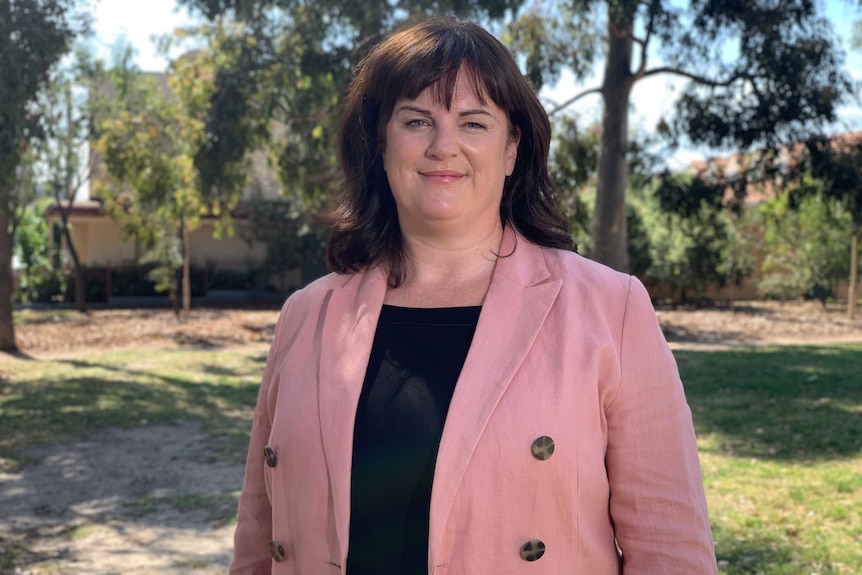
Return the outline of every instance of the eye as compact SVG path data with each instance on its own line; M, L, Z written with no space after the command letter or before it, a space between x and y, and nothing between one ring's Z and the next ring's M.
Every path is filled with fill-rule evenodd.
M410 119L405 122L405 126L410 127L420 127L430 125L425 119Z
M486 126L480 123L476 122L467 122L463 125L468 129L471 130L475 130L477 131L486 129Z

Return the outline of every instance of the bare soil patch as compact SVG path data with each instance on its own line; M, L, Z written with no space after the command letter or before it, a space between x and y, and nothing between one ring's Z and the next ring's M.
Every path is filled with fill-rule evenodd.
M201 346L223 346L270 342L278 315L278 309L252 310L218 309L195 309L178 317L172 311L164 309L138 309L134 310L94 310L85 314L66 310L55 314L43 313L27 318L16 327L16 339L21 352L30 355L53 355L115 348L194 345Z
M22 323L16 326L18 345L23 354L38 356L66 355L115 348L194 345L201 346L224 346L268 343L271 339L279 310L196 309L177 318L169 309L145 310L96 310L83 315L73 312L40 315L39 320ZM862 340L862 309L854 320L848 319L845 306L834 305L825 308L817 302L741 302L732 308L684 309L657 308L657 316L668 341L676 345L758 345L824 343Z
M667 339L672 347L740 347L756 345L788 345L821 344L862 341L862 309L853 320L848 318L845 306L831 305L825 309L819 302L807 301L781 302L758 302L741 302L731 308L713 308L693 310L658 308L657 316Z
M126 429L107 429L75 442L36 449L25 453L34 462L16 473L0 474L0 573L37 575L62 573L73 575L226 573L231 556L233 528L228 521L234 515L238 491L242 483L243 467L207 459L209 436L195 424L182 424L174 426L148 426ZM16 553L15 565L3 563L1 555Z
M167 575L225 573L231 556L233 526L226 521L233 515L244 469L206 458L210 437L195 424L173 426L145 426L123 430L107 429L71 443L36 449L26 454L32 462L16 473L0 474L0 575L92 574ZM177 319L170 310L96 310L84 315L71 312L32 315L15 327L22 357L33 358L78 355L118 348L197 346L267 346L278 316L278 310L197 309ZM826 343L862 340L862 317L850 321L842 307L825 309L816 302L747 302L730 309L680 310L659 308L657 316L672 347L722 348L732 346ZM0 380L11 376L9 361L17 357L0 353Z

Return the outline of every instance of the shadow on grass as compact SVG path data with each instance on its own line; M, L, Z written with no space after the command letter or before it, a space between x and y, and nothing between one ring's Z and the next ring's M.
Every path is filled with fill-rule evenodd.
M170 554L175 564L188 564L190 570L209 565L226 568L231 549L212 555L198 548L178 553L170 540L178 529L191 534L229 525L235 517L237 493L242 483L246 451L265 353L187 350L147 351L22 364L0 383L0 510L0 546L8 551L0 554L0 575L18 568L44 567L46 571L74 560L70 538L57 533L60 528L83 533L90 524L111 530L172 527L147 543L145 553ZM47 545L67 553L36 553ZM114 537L134 537L117 532Z
M815 563L821 570L824 563L820 558L806 557L807 551L788 540L781 540L764 537L751 533L735 534L715 524L712 529L716 547L716 555L721 575L795 575L816 572ZM822 573L833 573L829 570Z
M79 360L59 360L54 364L68 366L67 370L57 369L38 381L15 382L15 377L5 384L4 398L0 402L0 426L4 430L0 442L0 456L14 460L23 449L56 443L108 427L127 427L150 423L173 423L181 421L198 421L211 433L218 448L212 456L241 462L247 442L260 379L262 359L256 354L246 357L240 365L227 367L208 357L185 366L184 357L179 351L175 362L168 367L142 368L131 367L120 363Z
M16 349L16 350L7 351L5 350L0 350L0 355L3 355L20 360L24 360L31 361L35 359L28 354L22 351Z
M862 450L862 343L836 346L799 346L711 352L680 350L675 352L698 434L714 434L719 442L721 451L739 456L781 460L814 461L858 456Z

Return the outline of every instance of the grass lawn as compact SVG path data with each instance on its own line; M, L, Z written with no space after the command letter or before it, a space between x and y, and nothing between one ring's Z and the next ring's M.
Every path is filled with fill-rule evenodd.
M10 376L0 381L0 471L12 470L20 464L20 450L41 445L59 443L108 426L128 427L146 424L197 421L220 440L213 456L244 464L254 406L266 357L266 351L251 351L247 348L225 348L213 350L133 350L103 353L64 359L15 362L2 367Z
M697 429L705 485L721 573L728 575L756 574L763 575L862 574L862 344L821 347L785 347L723 352L676 352Z
M862 343L827 347L788 347L716 352L676 351L698 433L705 484L721 570L724 575L862 574ZM103 353L71 359L23 362L3 365L8 377L0 380L0 473L21 464L20 449L64 441L105 426L132 426L156 422L198 421L223 441L217 456L243 463L253 407L265 357L265 352L226 348L215 350L152 350Z

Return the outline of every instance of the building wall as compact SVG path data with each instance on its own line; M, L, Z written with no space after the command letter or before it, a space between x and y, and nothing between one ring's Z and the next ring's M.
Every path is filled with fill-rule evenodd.
M266 248L264 245L255 243L250 244L243 238L242 229L246 224L240 222L234 222L234 233L230 235L224 231L219 238L214 237L215 222L209 221L203 221L189 236L191 259L192 265L201 267L210 266L237 271L242 271L260 263L264 257Z
M192 267L245 272L262 263L266 253L266 245L259 243L246 241L243 228L249 224L242 220L233 220L234 234L224 232L217 238L213 236L217 223L212 220L202 220L197 229L189 234ZM81 263L85 266L115 267L138 264L143 252L134 240L124 237L121 226L106 216L72 215L70 219L70 229ZM302 287L302 269L287 270L270 279L270 286L286 291ZM50 216L49 221L59 224L59 216ZM68 263L69 258L64 256Z
M138 255L135 242L125 238L120 227L116 224L109 221L92 221L85 224L76 222L72 227L74 240L81 256L86 253L86 259L82 258L82 263L92 266L123 265L130 265L136 263ZM78 237L87 238L83 243L79 243Z

